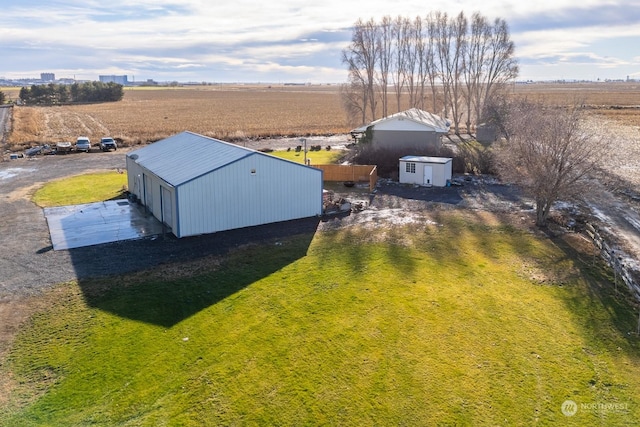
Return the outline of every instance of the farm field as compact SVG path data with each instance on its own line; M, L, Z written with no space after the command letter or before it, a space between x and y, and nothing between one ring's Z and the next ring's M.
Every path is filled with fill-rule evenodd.
M339 87L335 85L316 86L248 85L211 85L186 87L126 88L124 99L116 103L53 107L14 107L13 131L9 139L9 149L19 152L32 145L73 139L84 134L95 140L106 134L117 138L123 146L146 144L186 130L233 142L264 138L342 134L359 124L348 123L340 101ZM539 84L517 84L512 87L513 94L556 105L578 102L588 106L592 114L628 125L640 126L640 108L636 108L640 102L640 83L593 83ZM13 97L17 96L18 89L2 89Z
M605 82L601 83L563 83L551 84L547 83L527 84L519 84L514 87L514 93L518 96L525 97L533 101L539 101L551 105L562 105L581 104L586 106L590 113L600 118L615 121L623 125L640 126L640 82Z
M607 270L562 240L553 241L510 225L491 215L457 211L434 211L423 225L379 225L375 232L359 227L303 235L239 248L228 256L163 267L144 273L61 284L37 299L35 312L21 330L0 372L12 381L3 388L10 391L0 403L0 424L37 426L114 425L434 425L632 425L640 416L640 343L634 333L636 316L612 291ZM573 417L564 416L560 407L567 399L583 405Z
M14 109L14 129L8 142L15 148L34 142L48 142L62 139L73 140L80 135L85 135L94 140L106 135L115 137L125 146L155 141L186 130L228 141L238 141L249 138L262 138L288 136L327 135L349 131L340 103L337 86L305 90L294 87L247 87L204 86L183 88L127 88L121 102L75 106L45 107L19 107Z

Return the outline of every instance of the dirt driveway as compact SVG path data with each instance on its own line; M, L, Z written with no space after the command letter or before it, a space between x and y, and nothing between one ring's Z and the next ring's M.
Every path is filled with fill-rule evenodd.
M52 283L68 281L74 278L74 270L68 251L53 251L43 210L29 200L33 192L47 182L64 177L88 172L94 170L113 170L125 167L124 153L120 151L112 152L75 153L57 156L39 156L29 159L25 158L0 163L0 216L2 220L0 224L0 269L3 273L0 285L0 301L19 295L29 295Z

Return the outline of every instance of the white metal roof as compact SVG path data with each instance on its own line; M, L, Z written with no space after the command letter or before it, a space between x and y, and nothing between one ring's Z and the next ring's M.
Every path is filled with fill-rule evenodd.
M453 160L450 158L440 157L420 156L405 156L399 159L401 161L419 163L428 163L441 164L445 164Z
M419 124L432 128L435 131L441 133L446 133L449 131L450 123L449 121L437 115L417 108L411 108L411 109L396 113L391 115L374 121L351 131L355 133L361 132L365 132L369 126L375 126L388 121L402 119L407 119Z
M146 169L152 172L171 185L175 187L248 156L256 154L263 154L256 151L223 141L190 132L185 131L128 153L127 156Z

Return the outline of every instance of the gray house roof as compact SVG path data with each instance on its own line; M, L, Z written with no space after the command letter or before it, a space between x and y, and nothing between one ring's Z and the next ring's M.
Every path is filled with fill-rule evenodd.
M425 126L432 129L433 131L441 133L448 133L450 125L449 121L435 114L416 108L411 108L411 109L396 113L383 118L379 119L355 129L350 132L353 133L364 133L369 126L375 126L381 123L401 119L406 119Z
M127 157L146 169L152 172L169 184L175 187L180 185L249 156L256 155L269 157L276 161L292 163L301 167L309 167L257 151L219 140L194 133L185 131L128 153Z

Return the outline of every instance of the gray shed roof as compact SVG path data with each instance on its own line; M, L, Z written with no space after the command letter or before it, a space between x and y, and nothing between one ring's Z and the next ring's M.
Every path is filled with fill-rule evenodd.
M418 156L405 156L399 159L401 161L419 163L445 164L453 160L450 158L440 157Z
M407 119L434 129L436 132L445 133L449 132L450 125L449 121L437 115L417 108L411 108L411 109L396 113L374 121L366 125L364 125L351 131L352 133L365 132L368 127L384 122L400 118Z
M185 131L128 153L127 156L146 169L152 172L175 187L248 156L262 153L233 144L190 132Z

